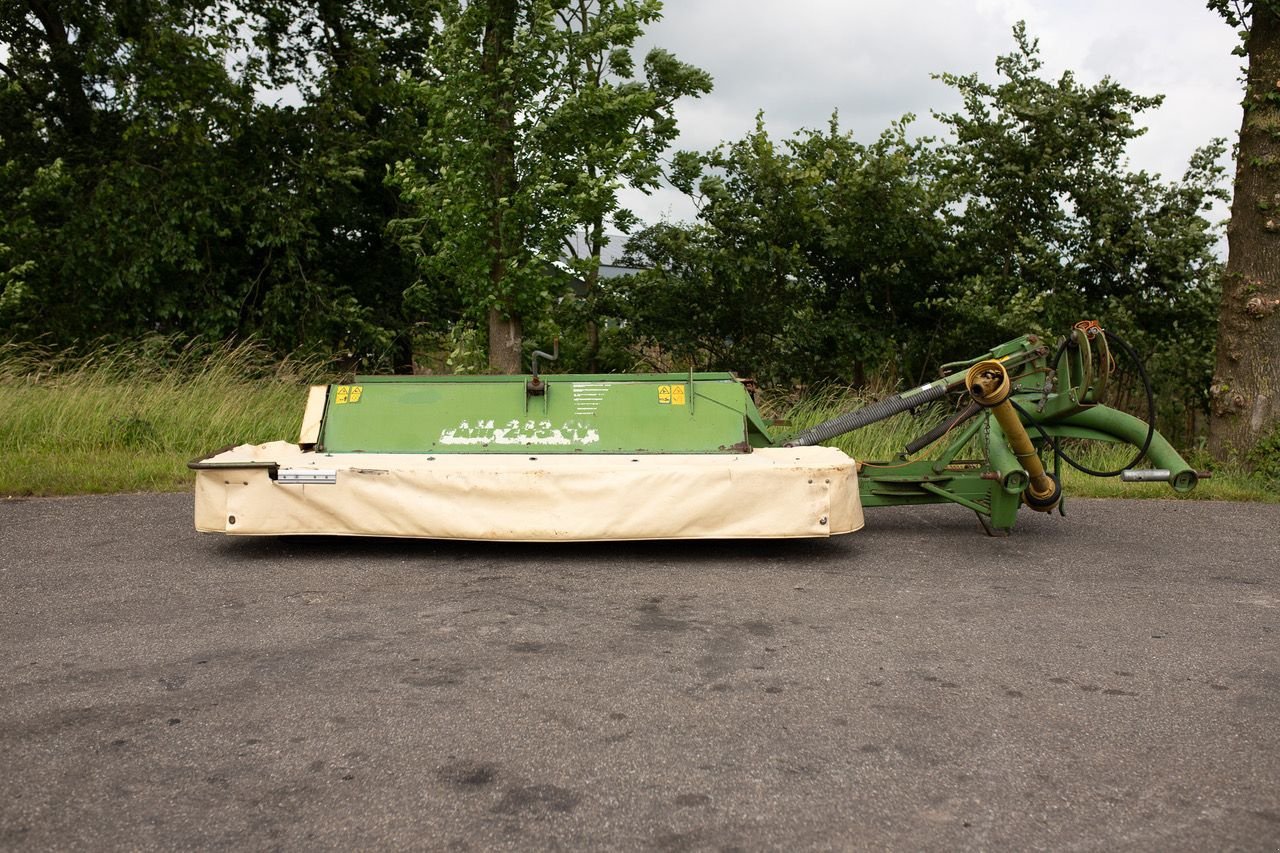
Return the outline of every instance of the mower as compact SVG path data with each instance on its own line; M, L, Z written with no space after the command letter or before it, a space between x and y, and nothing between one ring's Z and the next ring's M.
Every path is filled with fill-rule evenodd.
M195 525L198 530L236 535L348 535L476 540L536 541L824 537L862 529L864 508L949 503L974 511L989 535L1009 535L1021 507L1045 513L1062 508L1062 462L1098 476L1118 476L1125 481L1165 481L1179 494L1193 489L1200 477L1154 428L1154 399L1141 362L1128 345L1093 321L1081 321L1051 348L1035 335L1018 337L968 361L942 365L940 378L791 435L776 438L754 402L750 386L729 373L542 375L538 363L559 353L534 352L530 374L513 376L370 376L310 389L298 441L234 446L188 463L195 472ZM951 402L943 419L887 461L860 461L821 443L906 411L935 411ZM1103 404L1114 369L1113 344L1132 359L1144 383L1149 413L1146 421ZM1094 471L1074 460L1063 443L1066 438L1125 443L1136 449L1133 460L1119 471ZM1154 467L1135 469L1145 457Z

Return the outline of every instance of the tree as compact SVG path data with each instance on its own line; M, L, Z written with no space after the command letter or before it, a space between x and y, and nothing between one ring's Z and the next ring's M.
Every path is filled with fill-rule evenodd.
M224 330L237 307L226 291L225 269L207 261L226 250L226 236L251 205L255 187L231 161L226 141L242 137L253 94L230 77L224 61L236 28L228 9L215 3L129 4L28 2L5 5L0 17L0 40L8 52L0 98L0 203L7 213L0 223L0 328L27 337L51 332L57 342L115 334L188 330L194 315Z
M673 111L678 98L708 93L713 86L710 75L657 47L649 51L643 63L644 79L636 79L631 52L620 45L630 45L659 16L660 4L655 0L639 3L618 3L613 0L573 0L557 13L564 29L578 35L567 43L565 85L569 94L557 122L560 126L551 136L565 147L549 153L559 161L555 179L564 185L572 206L578 210L584 241L566 244L575 269L584 283L582 305L586 331L585 362L592 373L598 369L601 316L599 279L602 251L607 243L606 219L626 235L636 220L632 213L619 207L616 191L623 182L646 192L659 186L662 175L659 158L679 134Z
M1213 250L1216 235L1205 216L1213 199L1223 197L1219 158L1224 143L1216 140L1193 153L1182 180L1170 181L1129 167L1125 153L1129 142L1144 133L1140 114L1161 104L1161 96L1140 96L1108 78L1087 86L1069 71L1052 80L1042 76L1037 44L1020 23L1014 30L1016 50L997 59L998 82L987 83L974 76L939 75L962 95L962 111L938 117L952 130L953 140L941 149L949 233L948 273L927 301L942 319L940 347L955 354L985 337L1004 338L1030 331L1057 336L1077 320L1097 317L1153 361L1152 373L1166 415L1202 409L1211 359L1204 342L1212 335L1218 266ZM1131 373L1112 392L1123 392Z
M420 134L420 113L404 98L399 73L418 68L433 27L416 0L270 0L248 7L218 0L53 3L30 0L5 5L0 13L0 41L7 55L0 72L0 255L0 336L39 337L60 345L153 333L214 338L259 335L284 352L302 346L337 349L350 358L384 359L397 342L406 362L402 295L417 275L413 261L386 238L386 222L399 213L397 194L383 182L389 164L411 157ZM303 103L267 104L258 92L295 88Z
M297 223L290 241L270 243L261 261L268 274L258 277L244 303L255 311L264 333L282 349L312 343L333 347L345 358L411 369L413 334L421 319L455 316L461 308L447 292L430 298L412 287L418 276L416 255L405 250L389 231L387 223L407 213L386 176L397 162L416 158L426 116L403 77L425 73L437 21L425 0L264 0L251 6L254 76L276 90L291 88L301 93L301 105L256 105L255 125L262 130L252 143L255 156L282 190L275 198L276 210L285 209L284 222Z
M688 228L665 224L642 232L630 247L654 268L632 281L620 309L638 340L700 364L751 372L764 381L838 378L856 383L885 367L895 378L916 380L937 362L969 356L1000 340L1029 332L1057 335L1079 319L1099 317L1155 358L1163 397L1183 400L1185 387L1205 388L1210 364L1204 340L1211 332L1217 268L1213 232L1203 213L1220 192L1216 142L1193 154L1183 179L1171 182L1127 168L1126 144L1143 132L1136 118L1160 99L1140 96L1107 79L1088 87L1069 73L1053 80L1041 77L1037 46L1020 25L1015 30L1016 51L997 59L998 81L986 82L975 75L942 75L962 96L961 111L939 117L952 133L937 141L908 139L905 122L894 125L872 145L861 145L833 124L827 133L805 131L779 146L759 123L754 133L703 158L680 158L690 192L704 166L698 221Z
M671 109L676 97L710 89L709 77L659 50L649 52L644 81L632 80L631 47L661 10L656 0L458 0L444 4L443 26L433 57L434 68L419 84L419 93L431 117L423 152L439 169L428 173L407 163L398 168L397 181L418 215L401 221L401 233L412 246L425 239L423 269L439 288L456 288L476 319L488 324L490 369L502 372L520 372L523 321L545 317L552 301L562 296L566 278L551 264L563 254L568 237L580 228L588 230L588 251L579 269L593 288L606 219L627 220L615 196L623 182L647 188L657 180L656 158L676 134Z
M1236 3L1214 0L1208 4L1243 32L1239 53L1247 58L1248 66L1230 223L1228 227L1228 261L1223 278L1217 340L1216 364L1211 391L1210 451L1219 459L1247 455L1256 448L1269 447L1273 455L1280 445L1280 330L1280 207L1280 4L1270 0Z
M634 277L616 296L619 314L629 319L626 331L641 347L657 347L676 360L749 374L764 382L812 381L841 377L858 383L883 364L914 373L920 363L911 357L923 319L915 306L931 279L940 236L929 168L933 158L924 143L907 140L907 122L895 124L871 145L859 144L832 119L827 131L802 131L781 144L772 140L759 116L755 131L702 157L683 152L676 160L676 185L699 198L698 222L690 227L663 223L640 232L627 246L636 263L652 268Z

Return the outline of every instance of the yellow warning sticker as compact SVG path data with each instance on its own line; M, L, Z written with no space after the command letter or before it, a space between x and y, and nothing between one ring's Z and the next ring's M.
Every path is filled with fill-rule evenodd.
M658 385L658 400L659 404L670 404L672 401L672 386L668 385Z
M362 386L356 385L349 386L343 385L336 386L334 404L341 405L349 403L354 404L360 402L363 390Z
M671 404L682 406L686 404L686 386L682 385L673 385L671 388Z

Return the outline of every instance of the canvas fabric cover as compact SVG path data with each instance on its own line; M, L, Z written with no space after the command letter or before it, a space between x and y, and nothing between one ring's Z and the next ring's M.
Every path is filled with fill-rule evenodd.
M195 525L199 531L247 535L315 534L523 541L820 537L855 531L864 526L853 460L837 448L819 447L757 449L750 454L529 456L506 454L323 454L283 441L254 446L243 444L197 463L230 466L196 470ZM336 484L276 483L262 463L274 463L285 469L336 470Z

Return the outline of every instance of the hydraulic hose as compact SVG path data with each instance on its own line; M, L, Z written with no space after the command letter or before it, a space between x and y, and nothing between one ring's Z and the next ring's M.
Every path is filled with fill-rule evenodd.
M946 396L955 380L940 380L883 399L864 407L821 423L797 434L784 443L784 447L811 446L936 400Z
M968 406L955 416L938 424L926 433L909 442L904 449L907 455L912 455L941 438L964 422L978 414L983 409L977 403L971 402Z
M1148 411L1146 436L1135 455L1126 465L1111 471L1100 471L1090 468L1074 459L1063 449L1059 440L1049 435L1029 413L1015 402L1013 404L1021 413L1025 419L1033 425L1053 450L1056 455L1078 470L1087 475L1100 478L1117 477L1140 462L1150 449L1155 433L1156 407L1153 387L1142 360L1134 348L1124 339L1112 332L1103 331L1107 338L1120 346L1136 368L1144 389ZM1069 338L1062 342L1055 354L1051 365L1055 367L1067 347Z

